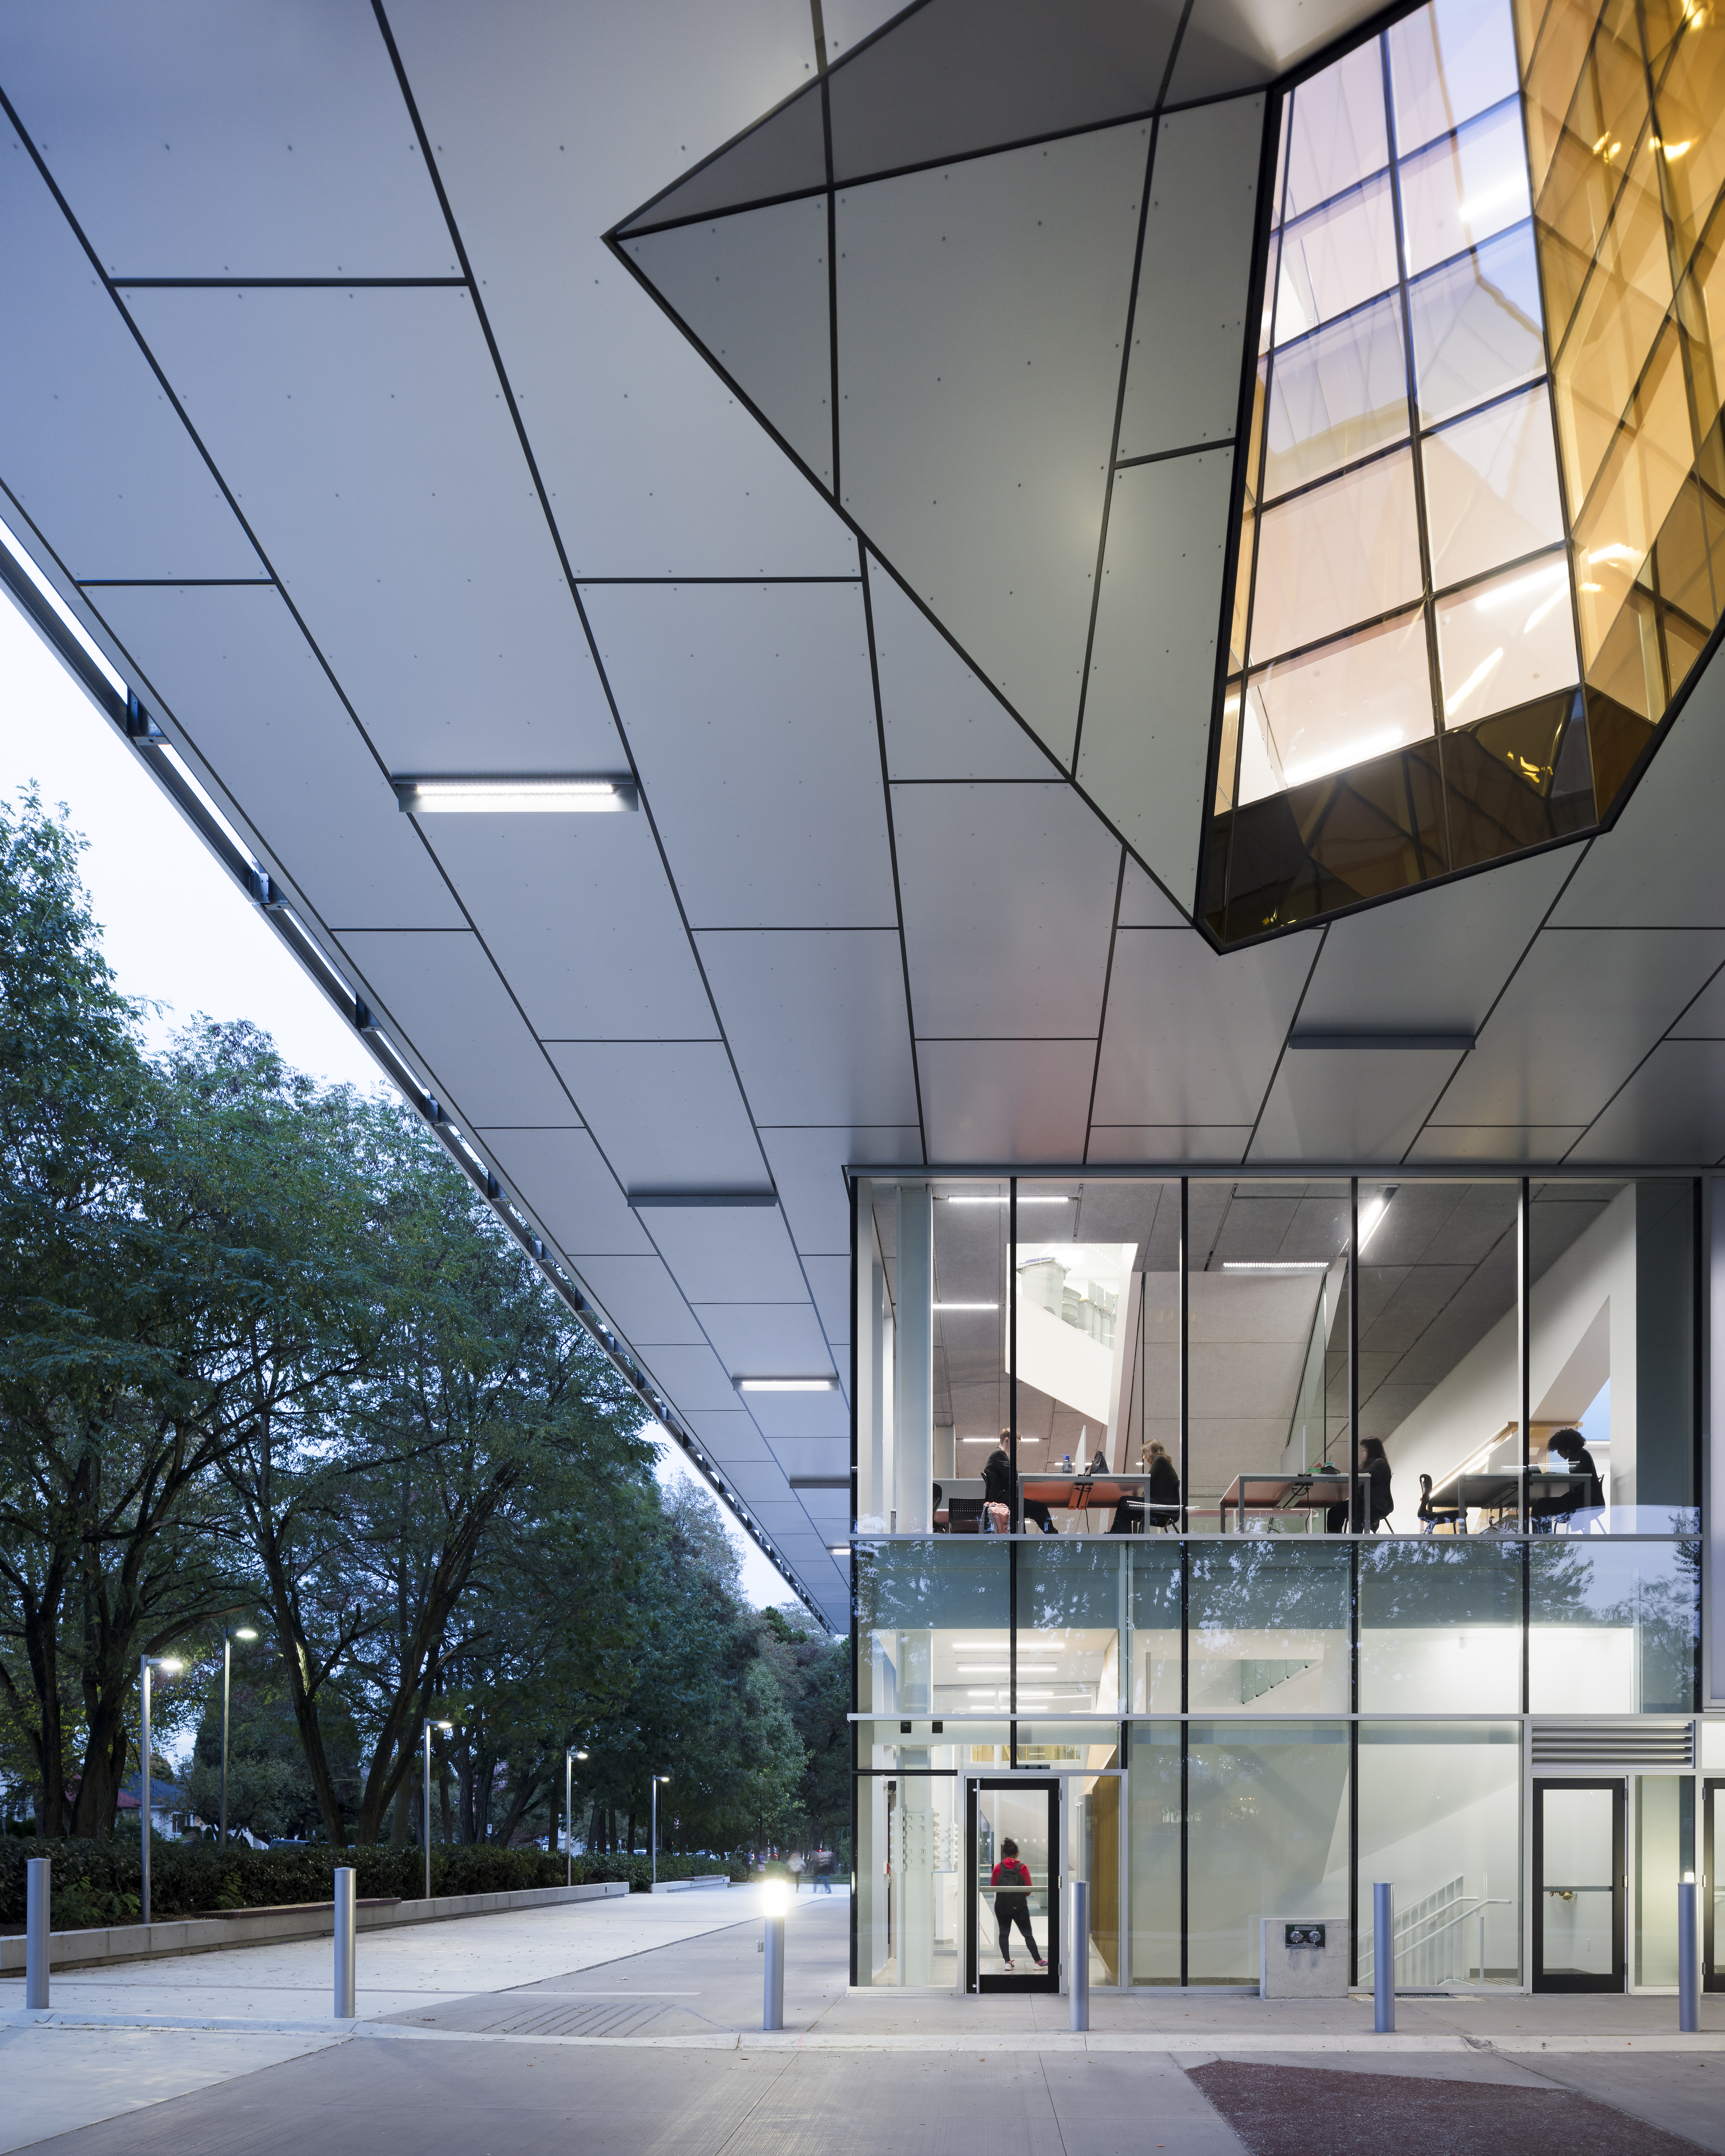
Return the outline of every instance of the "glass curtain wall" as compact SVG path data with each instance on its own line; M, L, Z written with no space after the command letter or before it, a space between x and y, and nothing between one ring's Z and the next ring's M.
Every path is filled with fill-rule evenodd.
M1688 1180L1115 1178L875 1182L860 1188L855 1563L859 1983L956 1983L963 1942L964 1776L1003 1771L1073 1777L1073 1820L1127 1821L1096 1950L1116 1979L1147 1984L1249 1984L1256 1972L1250 1924L1266 1914L1351 1922L1366 1975L1373 1952L1358 1880L1390 1875L1397 1882L1399 1983L1520 1982L1522 1716L1693 1712L1697 1695L1700 1552L1696 1509L1699 1192Z

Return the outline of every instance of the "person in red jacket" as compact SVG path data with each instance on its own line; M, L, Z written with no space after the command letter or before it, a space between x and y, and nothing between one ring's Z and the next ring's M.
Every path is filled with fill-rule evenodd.
M1029 1869L1019 1858L1017 1841L1009 1838L1003 1841L1001 1859L992 1867L991 1883L996 1891L995 1905L1000 1951L1007 1970L1013 1970L1011 1929L1016 1923L1029 1947L1031 1958L1039 1969L1045 1965L1030 1927L1028 1896L1033 1882Z

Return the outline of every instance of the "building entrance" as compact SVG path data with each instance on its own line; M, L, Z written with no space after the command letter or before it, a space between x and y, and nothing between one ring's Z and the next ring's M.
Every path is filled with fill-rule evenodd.
M1532 1988L1536 1992L1621 1992L1625 1988L1625 1786L1620 1779L1536 1781L1533 1790L1534 1929Z
M973 1992L1055 1992L1060 1989L1060 1782L1019 1778L1010 1781L983 1779L969 1784L968 1809L968 1988ZM1025 1884L1014 1865L1029 1873Z

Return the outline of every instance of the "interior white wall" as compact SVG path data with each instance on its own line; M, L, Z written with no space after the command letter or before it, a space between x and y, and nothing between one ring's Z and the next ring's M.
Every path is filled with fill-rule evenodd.
M1579 1419L1609 1375L1611 1384L1611 1497L1615 1504L1635 1503L1635 1189L1630 1184L1533 1285L1530 1345L1530 1394L1534 1422ZM1396 1502L1390 1524L1394 1532L1416 1532L1420 1474L1430 1473L1435 1485L1519 1415L1516 1311L1512 1306L1386 1440Z

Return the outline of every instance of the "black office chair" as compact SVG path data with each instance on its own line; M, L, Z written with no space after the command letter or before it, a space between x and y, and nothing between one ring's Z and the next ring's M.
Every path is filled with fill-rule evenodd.
M1432 1476L1423 1472L1419 1478L1421 1495L1416 1517L1422 1522L1425 1534L1430 1535L1445 1525L1454 1533L1462 1516L1459 1504L1452 1500L1434 1500L1432 1494Z

